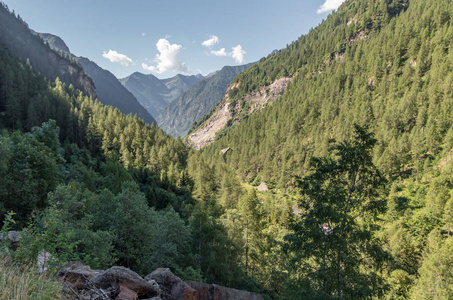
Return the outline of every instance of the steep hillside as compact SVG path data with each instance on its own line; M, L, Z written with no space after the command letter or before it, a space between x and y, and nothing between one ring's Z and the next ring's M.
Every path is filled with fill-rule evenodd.
M389 170L396 171L411 160L435 148L442 140L449 128L448 118L439 124L440 116L432 114L442 109L440 103L429 105L427 92L431 86L448 86L449 39L450 32L449 19L437 19L439 5L425 7L422 1L400 1L347 1L338 10L319 26L270 58L261 61L236 77L230 88L227 101L229 108L247 107L247 99L261 90L267 90L278 78L292 77L291 83L281 97L259 113L235 115L236 110L232 109L231 121L217 130L218 141L203 152L210 162L219 161L218 152L227 147L234 149L229 164L245 179L252 181L259 175L264 181L271 181L282 187L292 184L292 176L302 173L310 157L316 153L326 153L330 138L341 140L349 138L354 123L367 124L376 132L379 143L375 151L375 159ZM188 139L193 139L213 121L207 120ZM427 134L427 129L439 131L439 135ZM211 131L205 136L212 140L216 131ZM397 153L402 148L412 155ZM451 96L441 96L448 102ZM442 70L444 76L439 76L438 70ZM424 17L419 16L424 8ZM422 37L418 32L426 31ZM224 105L218 110L226 110ZM414 23L410 18L418 19Z
M219 104L200 122L191 139L206 130L200 141L201 150L190 150L182 140L173 138L154 126L93 100L58 80L50 81L35 73L30 65L0 46L0 128L0 200L0 224L17 231L29 224L30 216L38 216L21 238L22 248L17 252L0 250L17 264L36 256L36 250L46 248L60 262L79 260L95 269L103 269L115 264L131 268L142 276L164 265L182 279L209 282L265 294L263 298L287 300L300 299L453 299L453 131L453 1L447 0L348 0L317 27L287 47L241 73L231 83ZM117 293L134 295L128 287L105 288L117 298Z
M186 135L190 127L194 122L198 122L203 116L209 112L212 108L223 96L228 86L236 75L253 65L254 64L246 64L248 65L230 67L226 66L219 71L210 75L205 79L199 82L167 106L157 119L160 127L168 133L176 137L178 136L182 137Z
M185 76L179 74L171 78L161 80L151 74L146 75L138 72L135 72L129 76L120 80L124 87L128 89L148 111L152 115L157 118L166 106L199 81L203 79L202 75Z
M149 124L156 123L155 119L149 114L147 110L143 108L137 100L127 89L123 87L115 76L110 72L101 68L94 62L84 57L78 57L71 53L69 49L62 39L52 34L46 33L37 33L44 41L48 43L51 48L61 51L65 54L69 55L72 59L82 66L84 71L92 78L95 84L95 88L98 99L103 104L112 106L119 109L123 114L135 114Z
M92 80L86 75L81 66L74 61L64 58L51 49L48 45L43 44L40 37L32 34L28 26L23 20L16 18L14 14L9 11L1 2L0 4L0 44L6 49L12 53L17 57L29 62L35 72L40 73L49 79L54 80L58 77L67 84L71 84L93 98L96 98L95 87Z

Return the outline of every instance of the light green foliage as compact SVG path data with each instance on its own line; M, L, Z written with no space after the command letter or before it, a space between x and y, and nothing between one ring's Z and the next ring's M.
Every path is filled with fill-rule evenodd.
M135 269L140 269L147 268L142 264L149 254L152 243L151 237L152 225L152 219L151 210L147 205L145 197L139 190L137 185L131 182L126 184L118 195L112 201L113 206L110 209L108 222L111 229L115 236L114 242L116 255L120 264Z
M100 217L99 209L111 209L113 205L107 205L110 207L100 207L99 202L108 197L112 197L110 193L104 192L97 195L82 187L82 185L76 182L71 182L67 185L62 185L58 186L55 192L49 195L49 200L50 204L55 206L59 209L61 213L60 217L63 223L60 229L63 232L67 232L70 240L76 244L76 252L80 254L80 259L85 263L96 269L110 267L115 261L115 257L112 253L114 249L113 244L114 234L98 225L104 221ZM45 219L50 214L48 210L45 215Z
M311 156L326 155L329 139L345 140L352 135L354 122L361 125L369 124L378 141L373 153L373 161L388 174L398 174L415 159L428 152L433 153L442 142L451 127L452 82L452 61L451 40L453 30L449 22L434 22L435 17L440 13L451 16L452 10L450 1L348 1L335 13L319 26L300 38L285 49L243 72L234 80L240 84L236 102L240 103L242 95L255 91L276 79L284 68L294 77L283 97L230 128L226 134L213 144L203 150L203 157L211 164L221 164L221 158L217 154L222 148L231 147L234 151L226 163L239 174L242 180L253 182L258 175L264 182L271 182L281 189L293 185L293 178L307 168Z
M451 271L453 267L453 240L451 237L442 242L442 238L438 232L432 232L428 241L428 246L423 258L422 265L419 270L419 277L416 282L411 294L411 299L451 299L453 296L453 276Z

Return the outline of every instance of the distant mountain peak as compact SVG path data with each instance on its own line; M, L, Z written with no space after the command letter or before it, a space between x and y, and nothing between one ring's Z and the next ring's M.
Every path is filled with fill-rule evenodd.
M198 122L202 117L210 111L212 107L222 99L229 84L238 74L254 64L253 63L240 66L224 66L221 70L209 74L202 80L197 83L190 89L173 101L157 118L159 126L168 133L174 136L185 136L190 127L194 122ZM198 77L196 75L192 77Z
M156 117L173 101L195 84L204 78L202 75L188 75L178 74L172 77L164 79L160 79L152 74L146 74L135 72L129 76L118 80L138 99L138 100L148 111L152 115Z

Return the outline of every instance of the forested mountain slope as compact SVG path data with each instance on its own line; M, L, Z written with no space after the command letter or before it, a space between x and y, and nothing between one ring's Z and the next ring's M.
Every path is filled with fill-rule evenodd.
M117 108L124 114L135 114L149 124L156 123L155 119L149 114L147 110L142 107L135 97L125 88L121 84L113 74L107 70L101 68L95 63L87 58L82 57L78 57L71 53L69 49L62 39L57 36L47 33L37 33L44 41L48 43L50 47L59 51L63 51L63 55L67 55L74 61L81 65L83 69L93 80L95 84L95 90L99 101L106 105L110 105Z
M221 70L199 82L168 105L157 118L159 126L166 132L175 137L184 137L193 123L198 121L213 108L216 103L222 98L228 86L237 74L238 74L254 64L248 64L241 66L224 66Z
M197 75L187 76L179 74L171 78L163 79L159 79L151 74L146 75L138 72L136 72L127 77L120 79L121 84L129 90L148 111L155 118L173 101L199 81L203 79L203 76L199 74Z
M433 1L348 1L322 24L276 55L252 67L238 76L229 94L230 106L240 107L249 94L281 77L285 73L293 76L292 82L282 97L260 112L251 114L237 125L225 129L221 138L202 153L211 161L219 159L217 153L226 146L234 149L228 164L238 171L243 179L253 181L257 175L283 188L291 183L291 176L300 174L312 153L322 154L327 152L329 139L343 140L349 138L353 123L369 125L379 141L374 151L374 160L388 172L398 172L422 155L439 148L452 131L450 106L451 96L452 29L449 17L451 5L448 1L443 5Z
M28 59L30 64L33 68L34 72L39 73L48 78L54 80L58 77L67 84L71 84L93 98L96 98L95 87L92 80L85 74L81 66L75 62L67 59L59 55L48 46L44 44L39 36L33 35L28 26L24 21L12 13L1 2L0 9L0 42L3 47L18 57L25 61Z

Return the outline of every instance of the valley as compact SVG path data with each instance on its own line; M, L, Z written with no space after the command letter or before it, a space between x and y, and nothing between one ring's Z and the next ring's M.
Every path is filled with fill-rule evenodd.
M122 23L114 38L98 39L119 51L107 50L92 59L72 55L63 35L40 33L4 3L0 6L0 299L220 299L396 299L453 299L452 249L453 207L453 3L448 0L346 0L333 7L328 0L318 8L317 14L328 12L322 21L282 49L270 52L259 60L249 44L230 42L231 36L206 33L200 38L194 34L197 17L184 24L186 39L167 33L158 37L154 58L141 56L136 47L156 38L151 32ZM249 3L241 3L244 14L268 30L290 31L288 17L276 21L280 13L293 14L292 3L275 8L265 21L252 15L270 7L266 2L246 12ZM215 71L201 72L188 61L190 48L200 49L194 61L219 60L226 63ZM35 258L50 253L45 272L40 273ZM145 21L128 15L128 8L111 5L128 20ZM135 7L157 9L162 3L141 3ZM116 38L132 29L123 42L115 44ZM179 19L190 9L180 3ZM248 35L249 40L261 45L268 42ZM92 30L106 30L100 21ZM265 32L270 41L279 34ZM227 12L241 19L241 12Z

